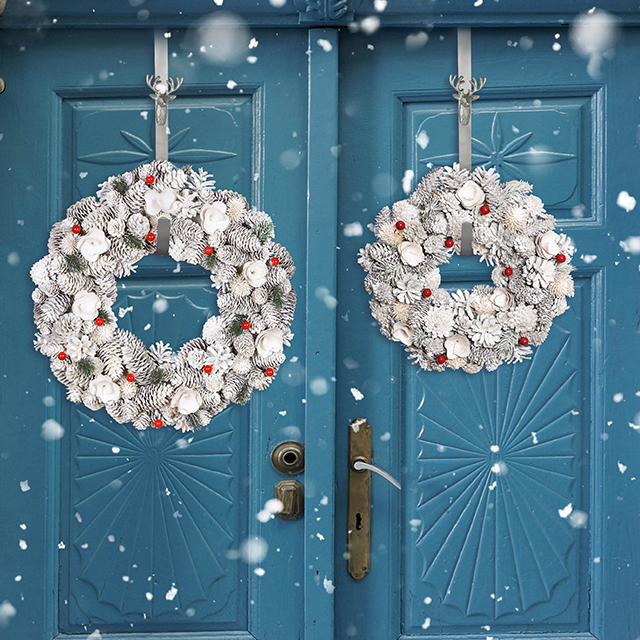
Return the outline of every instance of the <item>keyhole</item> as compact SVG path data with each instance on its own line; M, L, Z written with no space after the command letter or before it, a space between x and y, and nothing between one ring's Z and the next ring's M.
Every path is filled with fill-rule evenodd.
M356 513L356 530L361 530L362 528L362 517L360 513Z
M285 463L289 465L294 465L297 461L297 454L291 451L286 453L285 453L283 457Z

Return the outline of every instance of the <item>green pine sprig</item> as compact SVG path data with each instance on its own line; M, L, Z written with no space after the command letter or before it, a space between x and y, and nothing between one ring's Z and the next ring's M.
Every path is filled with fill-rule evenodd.
M212 271L219 265L215 250L211 255L205 255L204 262L204 266L211 271Z
M79 273L83 272L86 266L86 263L83 258L74 254L65 254L65 260L69 269L70 269Z
M241 336L244 330L242 327L242 323L247 319L247 315L240 315L236 315L229 328L231 334L235 337Z
M181 167L181 170L187 174L188 176L192 171L192 166L190 165L185 165Z
M144 249L144 244L142 240L136 236L128 232L123 235L123 240L128 247L135 249L140 250Z
M270 238L274 230L274 226L273 222L264 221L259 223L251 229L252 233L257 237L261 245L264 245Z
M100 309L98 313L98 317L102 318L104 321L104 325L109 325L113 323L113 319L107 312L102 309Z
M245 404L250 400L251 390L248 384L249 383L245 383L238 393L234 401L235 403L240 404Z
M92 358L86 357L78 361L76 365L80 374L87 378L91 377L95 374L97 369L95 361Z
M162 383L165 379L165 372L160 368L156 368L151 372L150 379L151 384L158 385Z
M126 181L123 177L119 176L113 180L112 185L113 189L121 195L125 195L129 187Z
M275 286L271 291L269 295L269 300L276 308L281 309L284 305L286 301L286 295L282 290L280 286Z
M203 421L199 411L186 415L186 420L187 424L192 428L201 427Z

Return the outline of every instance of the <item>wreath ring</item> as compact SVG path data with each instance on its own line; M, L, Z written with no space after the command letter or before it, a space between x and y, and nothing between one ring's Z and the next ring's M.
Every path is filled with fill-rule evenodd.
M373 296L370 305L372 313L381 326L382 335L405 345L410 357L424 369L442 371L447 367L475 373L484 368L494 370L502 363L520 362L531 354L531 345L539 345L545 340L553 319L568 308L566 298L574 295L571 260L574 250L570 238L554 231L556 219L546 212L541 199L530 194L532 186L520 180L501 183L495 170L478 168L471 173L456 165L437 169L426 175L410 197L382 210L377 217L374 230L378 241L361 249L359 261L367 273L364 286ZM491 276L494 286L478 285L471 290L461 290L451 293L441 287L439 266L448 262L452 252L460 253L462 224L471 223L473 231L472 252L493 267Z
M35 348L51 359L51 371L67 388L67 399L97 411L104 406L111 417L119 423L132 422L137 429L173 425L177 430L190 431L205 425L231 402L246 404L253 390L266 388L285 359L282 346L289 345L296 296L290 282L296 267L284 246L273 242L274 226L268 214L250 209L245 198L238 193L213 189L214 182L205 170L177 169L168 161L155 161L102 183L96 197L83 198L68 209L66 219L53 225L48 242L49 254L33 265L30 276L37 286L32 295L37 328ZM170 218L169 254L176 260L200 265L210 271L220 313L206 320L201 336L187 342L176 352L160 341L148 349L134 334L119 328L112 308L117 296L116 278L132 274L141 258L155 251L158 217Z

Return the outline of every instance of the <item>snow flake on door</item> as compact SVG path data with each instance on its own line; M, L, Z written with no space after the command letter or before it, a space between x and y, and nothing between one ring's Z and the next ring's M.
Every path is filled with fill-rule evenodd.
M569 503L582 506L587 467L584 450L588 447L581 432L579 336L571 333L577 322L574 312L573 318L554 326L544 347L537 350L530 361L472 377L458 371L447 372L445 384L433 385L432 375L421 373L411 392L417 411L409 426L419 435L410 442L409 459L413 458L417 484L413 508L409 506L405 518L414 525L406 534L409 559L410 584L423 584L418 594L441 602L442 623L476 624L478 620L489 622L532 624L563 612L571 622L576 622L571 602L582 579L579 568L588 550L588 534L557 515ZM439 616L421 606L409 615L414 626L430 613L436 625Z

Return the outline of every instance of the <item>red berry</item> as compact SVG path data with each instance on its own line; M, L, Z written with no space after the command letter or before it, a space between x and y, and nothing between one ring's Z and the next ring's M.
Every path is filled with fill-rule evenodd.
M163 426L163 421L159 419L158 419L154 421L154 427L159 428Z
M250 329L251 325L250 322L246 321L244 321L243 323L242 321L242 326L243 330L247 330Z
M273 266L277 266L279 263L279 258L275 257L272 257L270 261Z
M104 318L103 318L99 316L95 320L95 324L98 326L103 326L105 322Z
M145 180L148 185L149 183L149 185L153 184L155 179L154 178L153 176L147 176Z
M446 356L443 354L442 354L437 357L437 362L440 364L444 364L446 361Z
M528 338L523 336L523 337L520 338L519 341L521 345L526 346L529 342Z
M396 222L396 225L395 225L398 230L402 230L405 229L405 222L401 220L400 220Z
M267 368L265 371L265 376L266 374L269 378L270 377L274 375L274 370L271 368Z
M214 250L213 247L209 246L206 246L204 249L204 253L207 255L212 255Z
M58 359L62 361L66 359L67 358L67 354L64 352L60 352L58 355Z
M156 237L155 234L151 233L148 233L146 237L147 241L152 242L154 241Z
M488 214L490 211L490 210L489 206L485 204L480 209L481 214L484 215Z
M210 374L212 371L212 366L210 365L205 365L203 368L204 372L208 374Z
M428 297L432 295L432 291L428 288L426 288L422 291L422 294L424 297Z
M509 267L507 267L504 271L504 275L508 277L512 275L513 275L513 270Z
M445 241L445 246L448 248L450 248L454 246L454 242L452 238L447 238Z
M126 376L126 380L130 382L133 382L135 380L135 376L133 374L129 374Z
M73 224L72 231L74 234L78 234L81 232L81 228L80 225L76 225L78 224L74 225Z
M566 260L566 256L563 254L558 254L556 257L557 262L562 263L564 263Z

